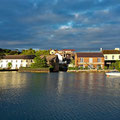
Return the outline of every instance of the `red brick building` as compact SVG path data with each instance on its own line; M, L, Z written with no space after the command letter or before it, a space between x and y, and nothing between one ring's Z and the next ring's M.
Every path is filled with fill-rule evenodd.
M91 69L95 68L96 69L102 67L100 68L104 68L104 57L102 52L78 52L80 53L76 53L75 56L75 66L77 67L81 67L85 68L86 66Z

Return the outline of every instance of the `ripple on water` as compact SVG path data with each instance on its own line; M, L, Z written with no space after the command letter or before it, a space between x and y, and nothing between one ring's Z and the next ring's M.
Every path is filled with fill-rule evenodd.
M0 120L6 120L10 119L15 120L42 120L115 120L120 118L119 112L120 110L120 82L119 78L113 77L106 78L105 73L63 73L52 73L48 74L36 73L16 73L18 72L11 73L9 72L7 73L0 74Z

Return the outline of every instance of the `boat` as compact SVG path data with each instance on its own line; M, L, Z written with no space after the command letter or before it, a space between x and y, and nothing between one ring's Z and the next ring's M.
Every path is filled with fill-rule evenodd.
M120 72L116 71L111 71L113 72L107 72L106 75L109 76L120 76Z

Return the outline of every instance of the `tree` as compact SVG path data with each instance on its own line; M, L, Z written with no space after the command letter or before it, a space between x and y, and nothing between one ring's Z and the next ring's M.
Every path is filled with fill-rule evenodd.
M22 50L21 55L35 55L35 53L36 51L31 48L27 50Z
M46 58L44 57L45 58L41 58L38 56L34 58L34 62L35 63L31 64L31 68L43 68L48 67L47 64Z
M50 54L50 50L37 50L35 54L37 56L45 55L49 55Z
M10 61L8 64L8 68L11 68L12 67L12 63Z
M75 65L75 60L73 58L71 61L71 64Z

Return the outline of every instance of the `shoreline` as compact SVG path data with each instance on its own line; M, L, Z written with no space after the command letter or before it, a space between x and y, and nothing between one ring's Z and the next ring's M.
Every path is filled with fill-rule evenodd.
M116 70L70 70L66 71L69 73L70 72L105 72L106 73L107 72L118 71Z

